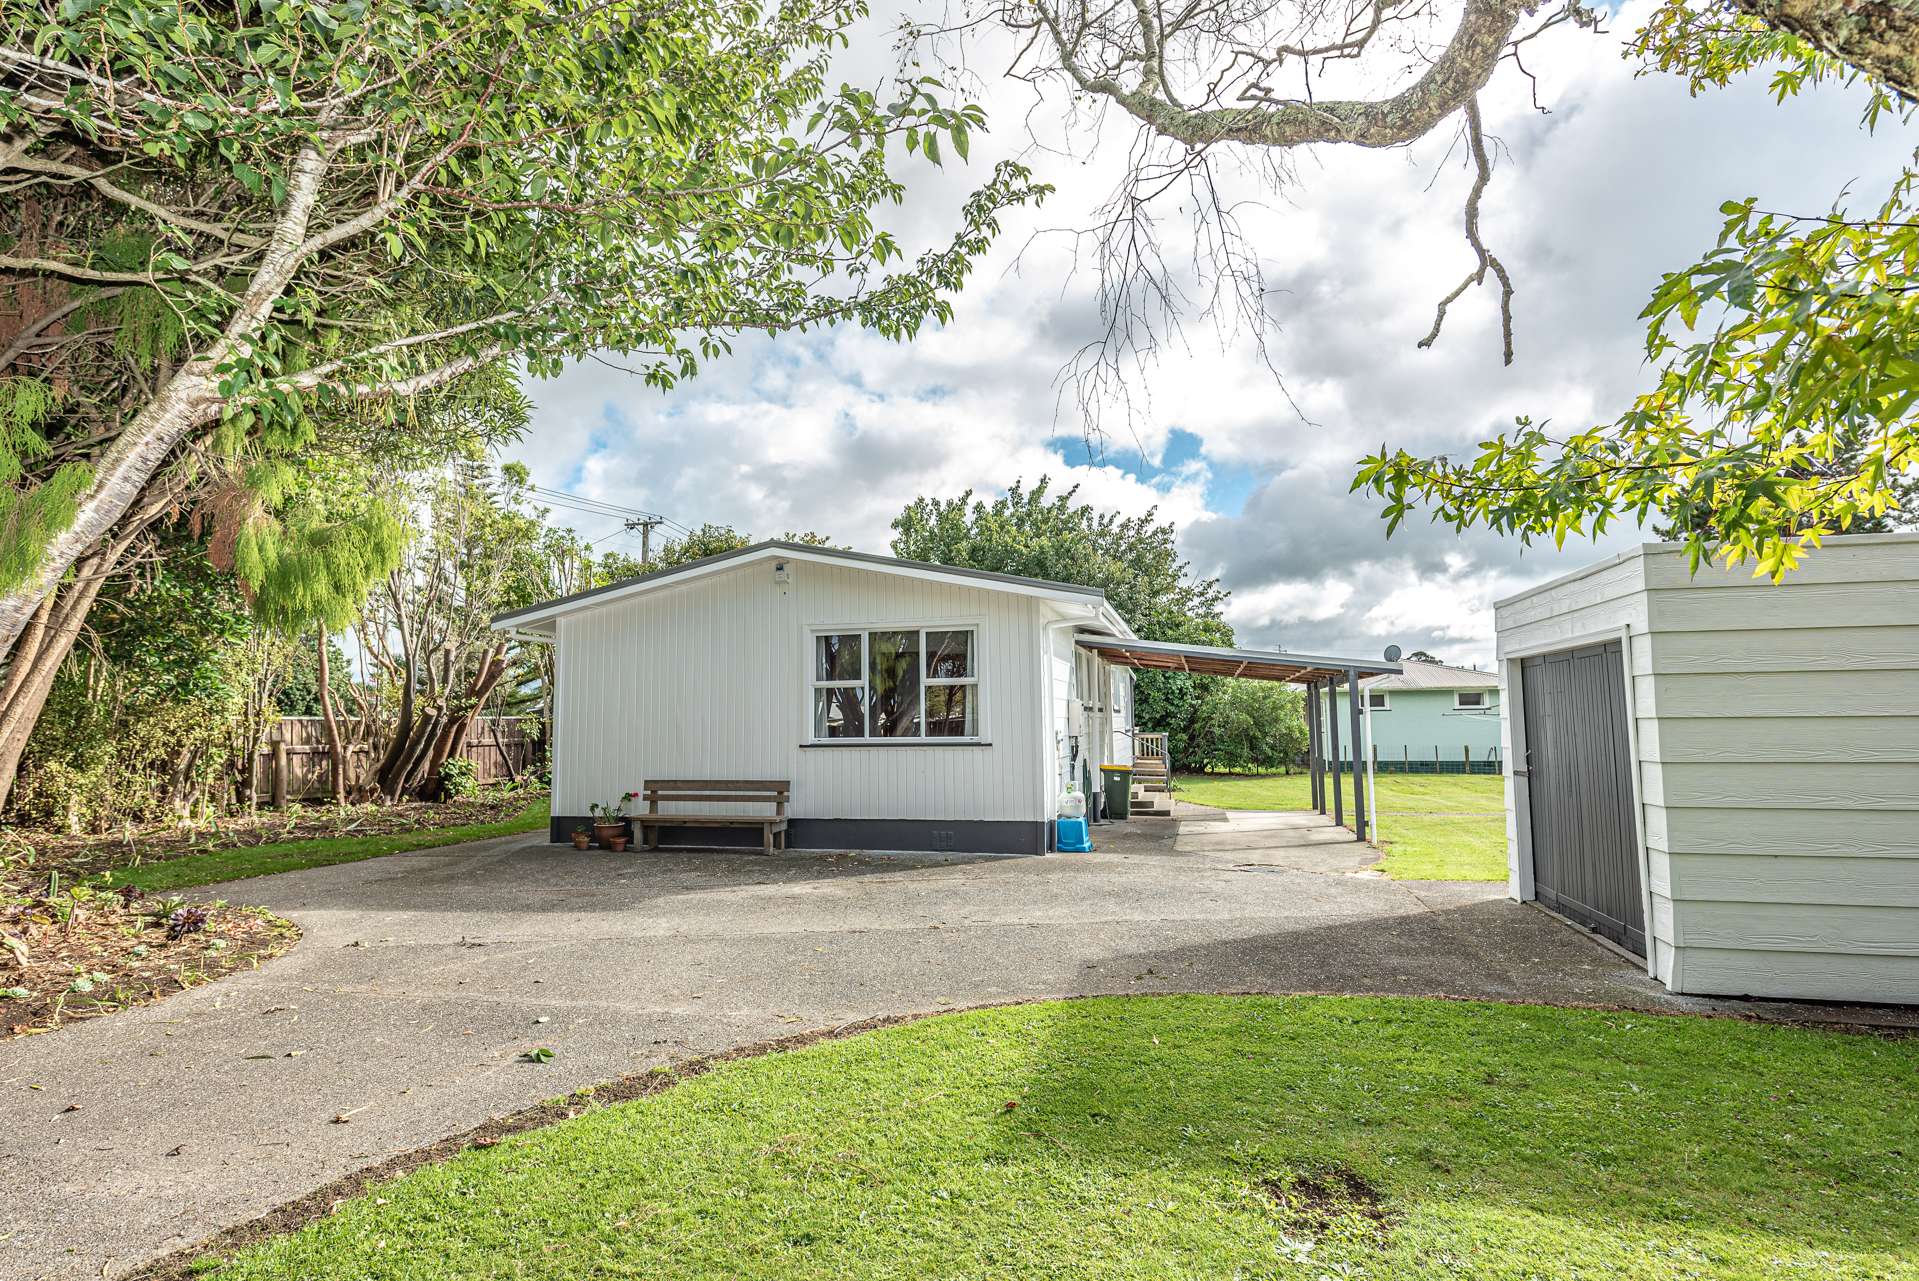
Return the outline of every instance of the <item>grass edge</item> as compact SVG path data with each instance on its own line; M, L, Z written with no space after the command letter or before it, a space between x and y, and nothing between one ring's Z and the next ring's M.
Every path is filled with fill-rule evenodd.
M356 837L328 837L213 850L129 867L115 867L93 878L96 884L131 884L149 892L162 892L365 860L383 856L542 830L548 823L548 799L540 796L515 817L485 823ZM236 860L246 865L235 869Z

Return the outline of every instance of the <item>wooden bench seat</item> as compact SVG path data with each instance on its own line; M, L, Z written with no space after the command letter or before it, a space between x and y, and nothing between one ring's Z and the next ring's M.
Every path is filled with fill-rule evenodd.
M762 852L769 853L786 848L787 820L786 807L790 797L790 780L651 780L643 790L647 812L631 819L640 831L646 848L658 849L662 827L759 827L762 835ZM717 804L771 804L772 815L741 813L661 813L662 803Z

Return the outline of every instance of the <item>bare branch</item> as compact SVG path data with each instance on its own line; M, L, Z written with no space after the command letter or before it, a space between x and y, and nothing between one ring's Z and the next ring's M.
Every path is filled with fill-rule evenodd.
M224 226L203 221L161 205L116 185L99 173L77 165L35 157L22 157L12 160L11 168L84 182L110 199L147 213L156 218L182 228L214 236L226 242L252 247L264 245L264 239Z
M1439 336L1450 304L1458 299L1467 288L1482 284L1489 269L1501 284L1500 310L1503 340L1503 364L1511 366L1514 356L1514 332L1511 302L1515 290L1507 269L1484 245L1479 225L1480 203L1491 176L1491 167L1483 133L1477 99L1466 103L1466 127L1469 150L1475 164L1476 174L1464 206L1465 235L1477 258L1477 268L1438 303L1432 329L1416 344L1421 350L1430 348Z

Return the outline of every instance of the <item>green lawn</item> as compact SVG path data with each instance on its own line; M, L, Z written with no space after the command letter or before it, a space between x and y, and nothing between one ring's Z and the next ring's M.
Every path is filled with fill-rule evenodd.
M334 837L216 850L110 871L112 884L131 884L151 892L164 892L194 886L355 861L380 856L494 837L547 829L549 799L542 797L514 818L496 822L359 837Z
M262 1242L210 1270L218 1278L546 1279L1129 1278L1438 1279L1919 1278L1919 1043L1731 1021L1408 999L1136 996L962 1013L726 1066L660 1094L466 1152L356 1198L294 1235Z
M1376 775L1380 841L1386 853L1381 868L1394 879L1503 880L1507 877L1502 778L1498 776L1391 774ZM1179 774L1174 778L1176 795L1191 802L1231 810L1303 810L1311 807L1308 775L1243 775Z

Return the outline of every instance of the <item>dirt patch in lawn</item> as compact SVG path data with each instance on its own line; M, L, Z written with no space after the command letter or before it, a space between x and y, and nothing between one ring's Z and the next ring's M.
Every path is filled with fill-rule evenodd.
M111 1014L250 967L289 949L300 936L296 926L263 910L220 903L186 904L183 900L65 885L53 874L0 868L0 1038L50 1032L68 1022Z
M426 830L503 822L525 812L529 794L520 790L499 789L475 797L442 801L335 807L329 804L297 805L286 811L228 818L191 827L177 826L94 835L74 835L55 831L13 828L0 837L0 859L26 863L40 873L57 872L66 880L77 880L109 870L154 863L219 850L246 849L295 841L382 836Z
M1357 1234L1384 1237L1391 1228L1391 1213L1381 1193L1358 1173L1346 1167L1335 1166L1262 1181L1261 1188L1277 1205L1291 1228L1314 1237Z

